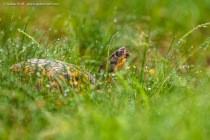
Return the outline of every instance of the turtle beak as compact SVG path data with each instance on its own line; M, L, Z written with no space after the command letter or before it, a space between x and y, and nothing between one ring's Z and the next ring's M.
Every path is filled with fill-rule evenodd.
M132 54L130 52L127 52L125 57L127 58Z

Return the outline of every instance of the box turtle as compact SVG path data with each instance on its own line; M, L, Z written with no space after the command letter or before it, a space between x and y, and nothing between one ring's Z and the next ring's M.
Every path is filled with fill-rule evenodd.
M10 67L10 69L11 73L20 76L22 81L25 81L31 79L35 79L36 90L38 90L45 85L42 85L45 83L48 88L51 92L55 90L57 90L62 93L69 87L76 89L76 91L81 91L79 90L86 88L89 84L89 86L94 87L94 86L96 82L96 78L88 72L75 65L56 60L46 59L28 59L28 60L18 63ZM99 73L105 74L107 70L108 73L113 73L120 70L126 62L127 58L131 55L129 51L124 47L122 47L110 55L109 58L103 61L100 66ZM107 61L108 59L109 63L107 65Z

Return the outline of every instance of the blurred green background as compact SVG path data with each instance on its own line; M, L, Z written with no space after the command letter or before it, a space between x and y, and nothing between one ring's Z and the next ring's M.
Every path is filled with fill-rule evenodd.
M66 0L62 1L56 0L23 0L18 3L24 2L24 6L18 6L16 1L0 1L0 128L0 139L156 139L210 139L210 123L209 119L210 113L210 83L209 79L210 59L209 43L210 29L209 24L196 28L199 24L210 23L210 0L131 0ZM24 84L9 74L9 67L14 64L32 58L56 59L77 65L93 74L97 74L101 62L111 53L122 46L126 46L132 55L123 70L115 76L118 78L109 85L101 89L99 95L95 90L86 92L86 97L75 96L70 98L58 93L51 94L35 91L34 85ZM52 3L50 5L36 6L29 6L28 3ZM193 28L196 29L184 38L180 39ZM32 37L27 36L17 30L20 29ZM152 69L154 73L148 73ZM59 5L52 5L53 2Z

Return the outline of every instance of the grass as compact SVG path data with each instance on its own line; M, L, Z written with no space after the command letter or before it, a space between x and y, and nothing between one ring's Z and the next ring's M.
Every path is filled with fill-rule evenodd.
M1 4L0 9L1 14L0 21L0 139L209 139L210 135L210 113L209 48L209 17L208 13L210 5L209 1L203 0L199 1L193 0L185 1L177 0L171 1L163 0L123 1L91 0L87 1L82 0L78 1L66 1L60 2L60 6L8 6ZM100 92L96 89L84 91L87 95L82 97L77 95L71 97L58 93L39 92L35 90L34 85L20 82L18 78L11 75L9 71L10 66L22 61L33 58L41 58L54 59L77 65L89 72L97 75L100 64L111 52L125 45L132 54L126 65L112 80L111 84L100 86Z

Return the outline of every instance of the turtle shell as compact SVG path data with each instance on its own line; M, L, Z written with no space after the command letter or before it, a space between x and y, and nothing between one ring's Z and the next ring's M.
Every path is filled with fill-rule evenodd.
M36 88L38 91L43 84L43 80L44 81L49 83L45 85L51 90L54 88L60 90L58 91L63 93L68 86L72 87L79 90L86 87L88 84L92 86L96 83L95 77L86 71L82 69L75 65L56 60L44 59L29 59L29 60L22 62L16 64L10 67L10 71L15 74L21 75L22 79L36 79Z

